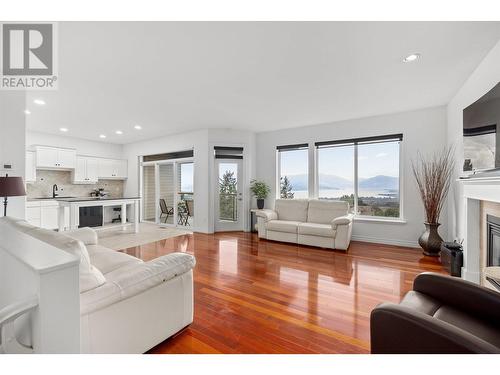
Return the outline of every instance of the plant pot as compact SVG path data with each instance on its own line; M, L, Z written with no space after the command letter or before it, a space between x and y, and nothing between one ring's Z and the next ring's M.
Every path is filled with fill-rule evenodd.
M257 208L259 209L263 209L264 207L264 199L257 199Z
M424 223L426 229L420 237L418 241L419 245L422 247L424 255L437 257L439 256L441 245L443 241L438 232L439 223L433 223L435 224L428 223Z

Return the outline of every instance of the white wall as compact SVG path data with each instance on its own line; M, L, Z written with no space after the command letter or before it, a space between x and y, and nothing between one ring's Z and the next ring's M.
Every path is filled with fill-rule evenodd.
M18 91L2 91L0 94L0 172L3 176L7 173L12 176L18 176L25 177L25 116L24 111L26 103L26 96L24 92ZM8 209L7 214L14 217L25 218L25 197L12 197L8 199ZM13 166L13 170L4 170L3 165L10 162ZM3 216L3 198L1 196L0 215Z
M194 174L195 226L193 230L206 233L212 233L214 228L213 191L212 187L213 181L213 145L230 146L240 145L246 149L246 187L255 174L255 166L251 163L254 159L255 135L251 132L223 129L211 129L185 133L124 145L124 155L128 162L128 179L126 183L125 195L133 196L140 195L139 186L139 156L194 149ZM249 205L247 198L247 206Z
M456 158L456 178L460 175L463 165L463 109L473 103L500 82L500 43L499 41L474 71L462 87L448 105L447 110L448 124L447 128L448 136L448 142L455 146ZM448 215L450 218L450 235L460 239L464 238L464 211L462 190L459 182L454 182L453 188L448 207Z
M266 182L272 187L271 197L276 197L276 146L289 144L306 143L313 144L318 141L337 140L360 137L403 133L402 154L402 191L403 205L405 223L355 222L353 229L353 239L409 246L418 246L417 241L423 230L424 212L413 178L411 170L411 159L416 157L418 151L424 154L439 150L446 144L446 107L438 107L414 111L339 122L263 133L257 133L256 152L257 178ZM446 224L440 232L444 239L448 239L446 233ZM265 204L271 208L273 203L269 198ZM444 214L441 220L445 225L447 218Z
M123 155L123 145L100 142L95 142L68 136L62 136L45 133L42 133L28 130L26 133L26 144L28 148L34 145L40 145L73 148L77 150L77 154L81 155L108 158L122 159Z

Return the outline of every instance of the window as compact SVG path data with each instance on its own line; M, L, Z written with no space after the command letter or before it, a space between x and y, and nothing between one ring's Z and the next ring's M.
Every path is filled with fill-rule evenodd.
M399 188L399 140L373 143L358 143L358 215L400 218Z
M179 165L180 177L180 191L184 193L193 193L194 189L193 188L194 183L193 178L194 175L193 172L194 163L190 162L188 163L180 163Z
M317 190L319 199L334 199L348 201L352 211L361 216L400 218L399 162L400 143L403 139L401 134L395 135L345 140L346 141L317 142Z
M345 145L338 145L329 147L319 148L317 153L318 161L318 198L323 199L344 200L349 202L351 211L353 211L354 207L355 186L354 181L354 144L347 144Z
M309 183L308 162L308 144L299 144L301 145L278 146L278 165L279 169L278 178L278 193L280 198L289 199L308 198L309 194L308 183Z

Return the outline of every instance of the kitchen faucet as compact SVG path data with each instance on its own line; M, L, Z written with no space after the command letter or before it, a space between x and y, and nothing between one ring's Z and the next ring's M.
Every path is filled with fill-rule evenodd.
M54 184L52 188L52 197L55 198L59 195L55 192L58 191L58 187L57 184Z

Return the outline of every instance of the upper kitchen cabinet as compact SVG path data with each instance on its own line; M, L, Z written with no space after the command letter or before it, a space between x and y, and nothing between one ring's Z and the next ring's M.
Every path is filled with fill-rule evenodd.
M36 146L36 167L39 169L74 169L76 165L76 150L72 149L59 148L43 146Z
M98 177L101 179L125 179L128 177L127 164L127 160L107 159L99 159L99 173Z
M26 154L26 162L25 181L28 183L35 182L36 180L36 156L34 151L27 151Z
M93 184L97 183L98 179L99 167L99 159L91 157L81 156L76 156L76 165L75 169L72 174L73 179L73 183L78 184Z

